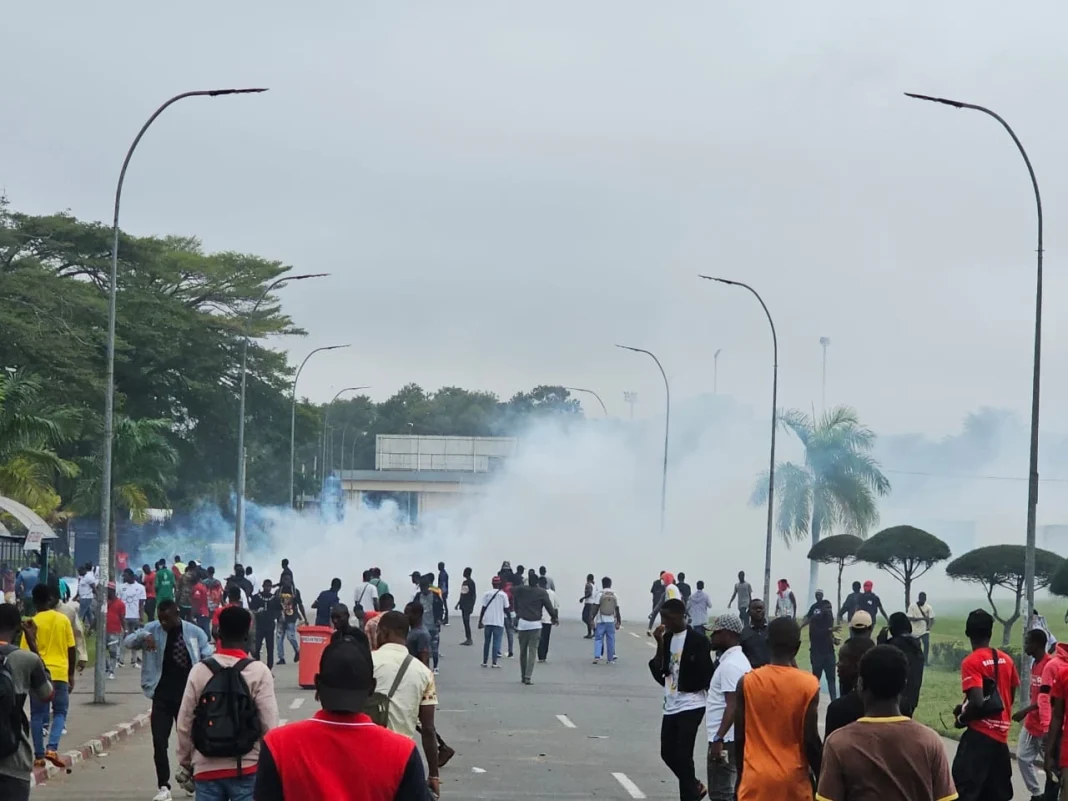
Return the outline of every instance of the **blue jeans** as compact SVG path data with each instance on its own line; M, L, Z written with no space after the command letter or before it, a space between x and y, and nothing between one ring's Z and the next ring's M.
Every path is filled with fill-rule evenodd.
M615 653L616 635L615 623L597 622L595 630L594 653L594 659L601 659L605 643L607 641L607 659L609 662L614 661L616 657Z
M500 656L504 627L495 625L485 625L484 631L483 665L488 664L490 659L490 650L492 646L492 664L496 665Z
M82 622L88 625L91 625L92 619L92 608L93 598L80 598L78 602L79 604L79 615Z
M201 781L195 781L196 792L194 801L253 801L253 795L255 784L255 773L247 776Z
M287 624L280 621L277 636L277 653L279 661L284 660L284 644L286 637L291 644L295 655L299 656L299 643L297 638L295 622Z
M31 725L35 759L43 758L45 751L57 751L60 738L64 728L69 706L69 684L65 681L53 680L54 696L51 702L39 701L34 695L30 695L31 709ZM44 726L49 717L50 710L51 716L48 744L46 750L43 734Z

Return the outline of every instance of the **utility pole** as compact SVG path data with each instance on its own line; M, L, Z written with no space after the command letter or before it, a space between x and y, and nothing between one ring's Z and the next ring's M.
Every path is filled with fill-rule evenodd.
M714 395L718 394L718 359L721 353L722 349L717 349L714 353L714 387L713 389Z
M827 367L827 349L832 341L827 337L821 337L819 341L822 348L822 382L821 405L821 414L826 414L826 389Z
M638 400L638 393L633 391L625 391L623 392L625 402L630 406L630 420L633 421L634 417L634 408Z

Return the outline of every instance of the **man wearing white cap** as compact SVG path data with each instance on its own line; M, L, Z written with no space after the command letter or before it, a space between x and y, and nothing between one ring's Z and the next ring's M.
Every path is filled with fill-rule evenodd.
M737 686L739 679L752 669L739 644L743 627L740 617L732 612L716 617L711 627L711 640L713 649L721 654L710 684L706 704L706 721L709 741L707 761L709 800L714 801L730 801L734 799L737 774L734 731L734 723L737 706Z

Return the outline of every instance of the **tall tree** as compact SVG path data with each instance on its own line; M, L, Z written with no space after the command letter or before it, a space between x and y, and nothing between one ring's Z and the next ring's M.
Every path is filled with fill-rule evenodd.
M827 411L818 421L800 411L784 411L781 416L781 424L796 436L805 449L804 464L785 462L776 466L777 526L780 535L788 544L810 538L812 548L819 544L822 535L840 531L862 537L878 522L877 499L889 493L890 483L871 454L876 438L874 432L859 423L855 410L840 405ZM768 503L768 480L766 472L756 483L750 503L762 507ZM811 560L808 594L811 601L817 583L819 562Z
M951 553L948 545L936 536L912 526L903 525L884 529L862 543L857 552L858 560L873 564L890 574L904 586L905 609L911 604L911 590L913 582L930 570L933 565L950 558Z

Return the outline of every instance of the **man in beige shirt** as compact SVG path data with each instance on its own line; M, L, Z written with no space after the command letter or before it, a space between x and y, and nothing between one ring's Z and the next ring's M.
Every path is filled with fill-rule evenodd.
M907 616L912 626L912 635L920 639L923 649L924 661L927 665L929 655L930 631L934 623L934 613L932 607L928 604L926 592L919 592L917 600L910 605L907 611Z

